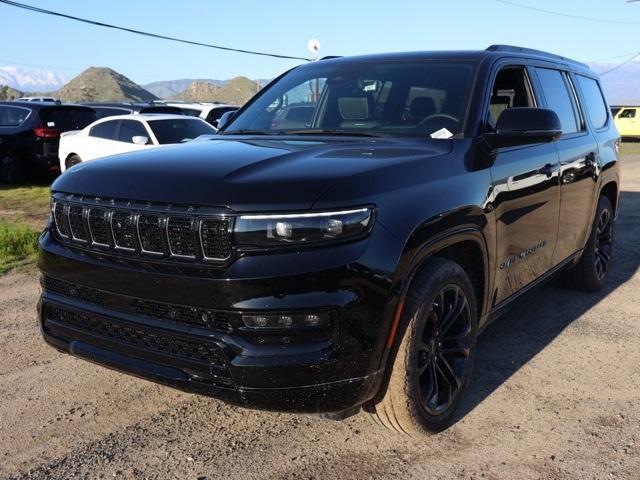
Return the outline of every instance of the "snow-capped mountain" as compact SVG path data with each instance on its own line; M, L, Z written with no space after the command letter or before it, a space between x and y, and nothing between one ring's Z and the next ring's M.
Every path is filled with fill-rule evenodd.
M66 76L50 70L34 68L25 68L10 66L0 67L0 85L7 85L18 90L26 92L50 92L58 89L65 84L68 80Z
M611 105L640 104L640 61L633 61L616 68L620 63L611 62L605 63L593 63L588 65L597 73L602 74L601 79L603 89L608 100ZM615 68L614 71L606 72Z

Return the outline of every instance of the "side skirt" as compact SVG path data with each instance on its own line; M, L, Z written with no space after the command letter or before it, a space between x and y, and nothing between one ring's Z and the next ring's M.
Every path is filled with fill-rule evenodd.
M492 309L486 316L485 321L480 322L482 331L494 321L507 312L512 303L519 299L524 294L543 285L559 273L576 262L580 257L582 253L582 250L580 250L568 257L557 265L535 280L495 306Z

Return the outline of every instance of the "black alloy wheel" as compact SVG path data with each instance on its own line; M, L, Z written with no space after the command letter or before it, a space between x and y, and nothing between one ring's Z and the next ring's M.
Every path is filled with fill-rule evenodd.
M421 406L429 415L436 416L446 411L460 394L469 364L472 331L469 304L464 292L457 285L448 285L438 293L429 310L421 314L421 341L415 345L418 351L416 367Z
M596 232L595 255L595 264L596 274L600 280L603 280L606 273L609 268L611 260L613 244L613 229L612 212L608 209L603 209L600 213Z

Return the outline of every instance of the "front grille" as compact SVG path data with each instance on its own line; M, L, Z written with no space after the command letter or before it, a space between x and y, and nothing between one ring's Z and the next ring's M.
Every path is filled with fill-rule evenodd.
M97 305L147 317L166 320L171 320L211 329L228 332L232 330L232 313L227 311L145 300L138 298L109 292L84 286L47 276L42 276L41 283L45 291L53 292L68 297Z
M208 259L223 258L227 257L232 248L231 239L229 233L229 223L225 220L206 220L201 223L200 230L200 238L202 245L204 257Z
M88 287L75 284L44 275L41 280L42 287L46 290L51 291L66 296L102 306L105 304L105 292Z
M110 242L110 237L108 225L109 225L108 211L100 208L94 208L89 211L88 221L92 242L100 246L109 246Z
M165 250L163 242L164 235L162 234L163 222L162 218L158 215L140 215L138 222L138 231L142 249L145 252L149 253L162 254Z
M135 233L136 219L133 214L125 211L118 210L113 213L111 224L116 248L132 250L135 250L136 243L135 238Z
M83 207L79 205L69 205L68 215L69 225L71 233L74 239L79 240L85 242L87 241L87 234L86 234L83 216Z
M171 253L177 256L195 258L195 244L192 229L192 222L190 218L180 217L169 217L167 225L167 229Z
M233 253L232 230L232 217L210 212L206 209L182 208L166 206L153 206L126 202L106 201L99 199L87 199L70 195L54 194L53 216L59 239L65 244L96 250L103 254L110 250L119 255L164 259L179 262L203 261L208 262L221 262L230 259Z
M180 339L170 335L133 326L121 324L64 309L56 306L46 306L45 323L52 322L90 335L104 338L140 349L174 357L177 357L222 368L228 366L225 356L217 346L206 343Z
M53 212L54 220L56 224L58 232L61 236L65 238L69 237L69 229L67 212L66 211L67 205L60 202L56 202L54 206Z

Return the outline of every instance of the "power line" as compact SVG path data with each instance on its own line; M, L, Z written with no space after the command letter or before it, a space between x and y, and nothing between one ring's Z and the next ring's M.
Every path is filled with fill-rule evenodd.
M583 16L560 12L540 8L527 5L506 0L495 0L498 2L516 7L530 10L551 15L583 20L602 23L626 25L640 25L640 22L635 22L607 19L603 19Z
M632 61L636 58L640 56L640 52L636 52L633 56L621 63L599 74L601 77L616 70Z
M60 17L88 24L127 32L148 37L172 41L226 51L284 59L310 61L311 59L303 57L292 56L258 51L227 47L178 38L114 25L53 11L37 7L8 0L0 0L1 3L18 8L38 13Z

